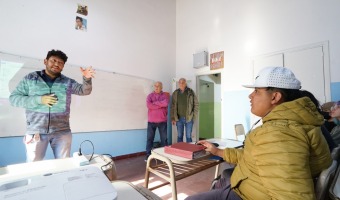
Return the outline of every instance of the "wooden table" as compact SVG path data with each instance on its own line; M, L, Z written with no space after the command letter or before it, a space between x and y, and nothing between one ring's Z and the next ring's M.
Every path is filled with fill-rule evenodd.
M174 200L177 200L177 194L176 181L192 175L207 169L211 167L216 166L215 175L215 179L219 172L219 164L223 162L222 160L218 159L212 159L212 155L208 152L203 156L199 158L195 159L189 159L165 153L164 152L164 147L152 149L152 152L147 161L145 176L145 187L148 188L150 172L162 178L168 182L166 182L148 189L152 190L161 187L165 185L170 184L172 189L172 196ZM242 145L242 142L233 140L223 139L212 139L207 140L213 142L220 144L219 148L223 149L227 147L233 148ZM151 162L152 158L163 162L162 163L151 166Z

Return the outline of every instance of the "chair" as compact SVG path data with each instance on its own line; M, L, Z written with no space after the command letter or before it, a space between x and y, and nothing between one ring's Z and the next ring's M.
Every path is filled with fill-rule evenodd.
M245 132L243 124L235 124L234 126L235 128L236 140L243 141L245 138ZM242 136L241 140L240 138L239 140L239 136Z
M224 169L220 175L213 180L211 185L210 190L212 190L216 188L216 185L219 189L220 188L229 184L230 184L230 180L232 173L234 170L235 166L232 166L234 167ZM221 179L222 177L223 181Z
M337 161L339 164L340 154L340 146L339 146L337 147L336 147L332 150L331 155L332 159Z
M330 199L335 200L340 200L340 168L338 167L334 178L331 184L329 191L329 195Z
M322 171L319 176L316 183L315 187L316 199L319 200L323 200L328 199L328 191L335 175L335 174L337 167L337 161L335 160L334 159L330 167Z

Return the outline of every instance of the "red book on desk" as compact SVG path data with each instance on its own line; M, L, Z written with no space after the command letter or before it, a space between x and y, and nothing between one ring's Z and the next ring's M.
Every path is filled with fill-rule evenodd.
M190 143L181 142L177 143L167 146L164 147L164 152L170 154L186 158L190 159L194 159L202 156L206 154L205 151L205 147L202 145L191 144L191 143Z

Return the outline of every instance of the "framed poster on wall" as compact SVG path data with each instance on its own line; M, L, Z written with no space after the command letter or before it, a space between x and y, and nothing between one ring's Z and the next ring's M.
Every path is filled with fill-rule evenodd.
M210 54L210 70L212 70L224 68L224 51L219 51L221 52L217 52Z

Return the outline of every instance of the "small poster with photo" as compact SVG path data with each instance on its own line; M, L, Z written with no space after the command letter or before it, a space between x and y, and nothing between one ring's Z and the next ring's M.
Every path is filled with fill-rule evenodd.
M210 54L210 70L219 69L224 68L224 51L220 51L222 52L218 52Z
M82 15L87 16L88 14L88 6L84 5L78 4L77 9L77 13Z
M76 30L87 31L87 20L84 18L77 16L76 15L75 28Z

